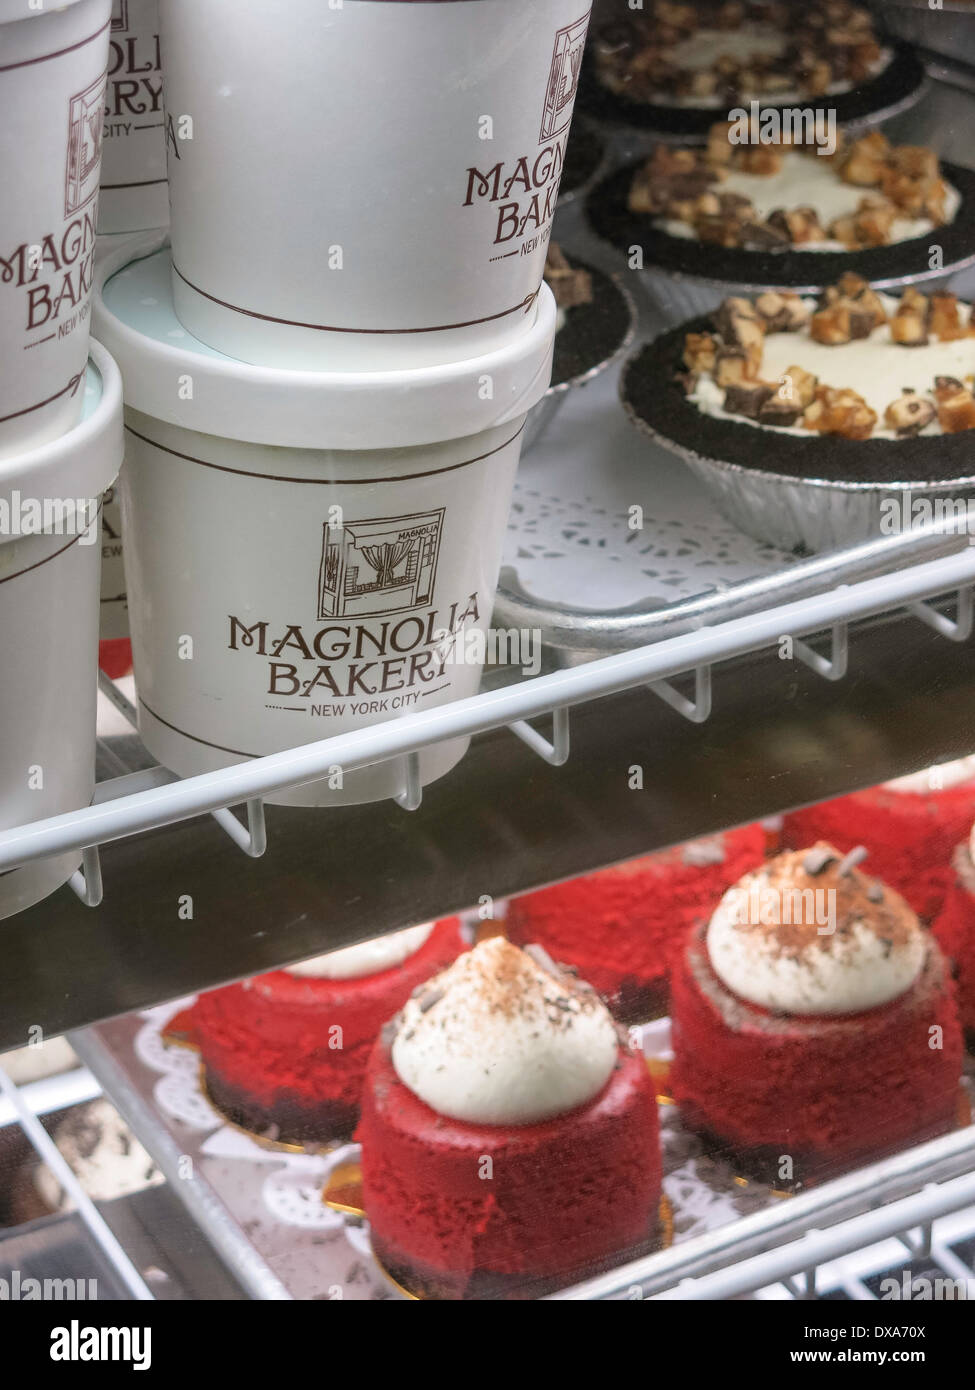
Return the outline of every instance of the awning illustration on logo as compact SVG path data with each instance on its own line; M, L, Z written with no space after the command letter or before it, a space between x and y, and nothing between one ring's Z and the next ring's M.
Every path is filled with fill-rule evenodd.
M432 601L444 514L444 508L432 512L398 517L345 522L342 526L323 525L323 543L319 582L319 618L390 614L422 606Z
M539 144L552 139L567 129L571 120L571 106L578 86L589 19L588 11L582 17L557 31L542 117Z
M95 194L98 188L106 79L104 74L82 92L75 94L69 101L67 156L65 188L65 215L70 216L84 206Z

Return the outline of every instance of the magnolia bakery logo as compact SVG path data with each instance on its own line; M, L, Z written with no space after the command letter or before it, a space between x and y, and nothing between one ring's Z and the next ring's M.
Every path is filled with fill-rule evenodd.
M446 509L389 518L343 519L338 524L324 522L316 607L317 627L299 623L278 624L266 618L247 622L230 613L228 648L267 659L267 694L292 698L351 700L354 715L407 708L419 701L423 688L442 688L455 645L466 627L480 622L479 595L475 590L442 607L432 606ZM335 714L339 708L311 705L311 714Z
M420 607L431 602L435 584L444 515L443 508L428 513L346 522L338 527L324 522L318 612L318 618L391 614Z
M493 244L502 245L517 240L522 241L521 247L504 255L532 255L543 241L542 234L553 218L563 169L573 102L578 85L589 18L588 11L582 17L557 31L544 98L539 138L540 149L509 160L501 160L483 170L475 166L468 167L464 208L486 201L496 207ZM526 310L535 299L533 294L526 303Z
M571 120L571 109L579 81L590 14L588 10L582 17L557 31L544 104L539 139L540 144L552 139L567 130Z
M128 0L115 0L112 13L104 128L101 140L126 136L138 131L150 131L165 123L163 119L160 42L158 33L130 30ZM159 116L159 121L135 122L134 117Z
M106 81L104 74L85 89L70 98L68 116L67 164L65 183L65 216L70 217L94 197L98 187L99 164L104 116L104 104Z

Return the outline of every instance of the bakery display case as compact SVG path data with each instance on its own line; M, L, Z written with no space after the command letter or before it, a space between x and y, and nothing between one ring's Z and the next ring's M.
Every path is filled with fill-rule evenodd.
M88 92L69 138L71 216L95 222L91 107L145 106L104 121L104 212L72 351L89 344L80 414L0 442L0 704L0 1278L9 1298L65 1280L82 1300L894 1301L975 1296L975 757L972 551L975 228L968 134L975 111L975 58L907 0L800 8L765 0L594 7L543 0L519 28L516 0L406 6L351 0L323 26L309 0L282 30L275 5L175 0L70 1L108 51L110 95ZM283 92L304 71L284 157L245 95L276 45ZM0 33L42 68L63 62L52 25L0 0ZM824 115L804 153L733 114L756 103L778 117L799 97ZM74 484L69 544L17 531L13 500L55 501ZM397 166L395 191L362 176L405 123L437 136ZM362 101L363 49L408 57L383 104ZM470 75L439 115L430 52ZM516 63L479 65L495 27L521 39ZM363 114L348 148L313 135L353 108ZM945 0L944 22L975 36L975 16ZM334 65L326 101L307 78L316 63ZM406 221L394 248L386 232L393 193ZM165 134L172 226L159 209ZM283 221L278 204L301 184L300 216ZM472 100L492 132L463 136ZM50 217L35 167L24 188Z

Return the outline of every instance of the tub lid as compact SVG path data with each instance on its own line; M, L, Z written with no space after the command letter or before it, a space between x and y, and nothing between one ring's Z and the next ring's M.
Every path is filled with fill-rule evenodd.
M67 8L79 0L55 0L55 3L39 8L36 3L32 6L29 0L0 0L0 23L14 22L37 16L46 16Z
M109 353L98 343L92 340L85 379L83 409L80 421L68 432L33 449L0 460L0 543L23 535L31 513L26 509L34 504L57 504L59 514L66 517L75 510L77 502L99 497L114 481L122 464L124 446L122 419L122 382L119 370Z
M105 258L96 274L93 331L116 357L123 375L126 405L157 419L195 431L261 444L307 448L364 449L430 444L471 435L518 418L540 400L549 385L556 316L554 297L544 284L536 303L534 322L515 343L485 355L441 367L379 372L307 372L262 367L237 361L197 340L176 318L171 291L171 261L167 234L156 232L132 240Z

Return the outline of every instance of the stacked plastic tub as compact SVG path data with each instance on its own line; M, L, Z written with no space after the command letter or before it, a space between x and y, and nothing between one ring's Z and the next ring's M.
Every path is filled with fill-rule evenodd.
M166 143L158 11L158 0L112 0L98 217L98 256L99 262L132 238L133 233L167 226L169 217L166 166ZM117 489L112 487L103 499L101 548L102 558L99 665L115 679L132 671L132 659L124 575L121 518Z
M100 160L111 0L68 0L56 9L38 8L28 0L0 0L0 558L0 829L85 806L93 794L96 676L99 606L100 496L113 482L121 460L121 384L116 366L89 336ZM0 873L0 919L31 905L65 882L77 868L80 856L70 855Z
M112 0L98 219L98 233L105 237L165 226L168 221L165 124L157 0Z
M126 462L120 488L141 736L155 757L182 776L203 772L461 698L477 691L524 418L548 386L556 314L542 275L589 17L576 0L449 0L444 3L275 0L160 0L172 241L117 253L100 270L96 330L120 360L126 398ZM330 805L386 798L405 790L405 767L398 763L345 771L272 799L292 804ZM466 751L462 739L420 754L420 785L445 774Z

